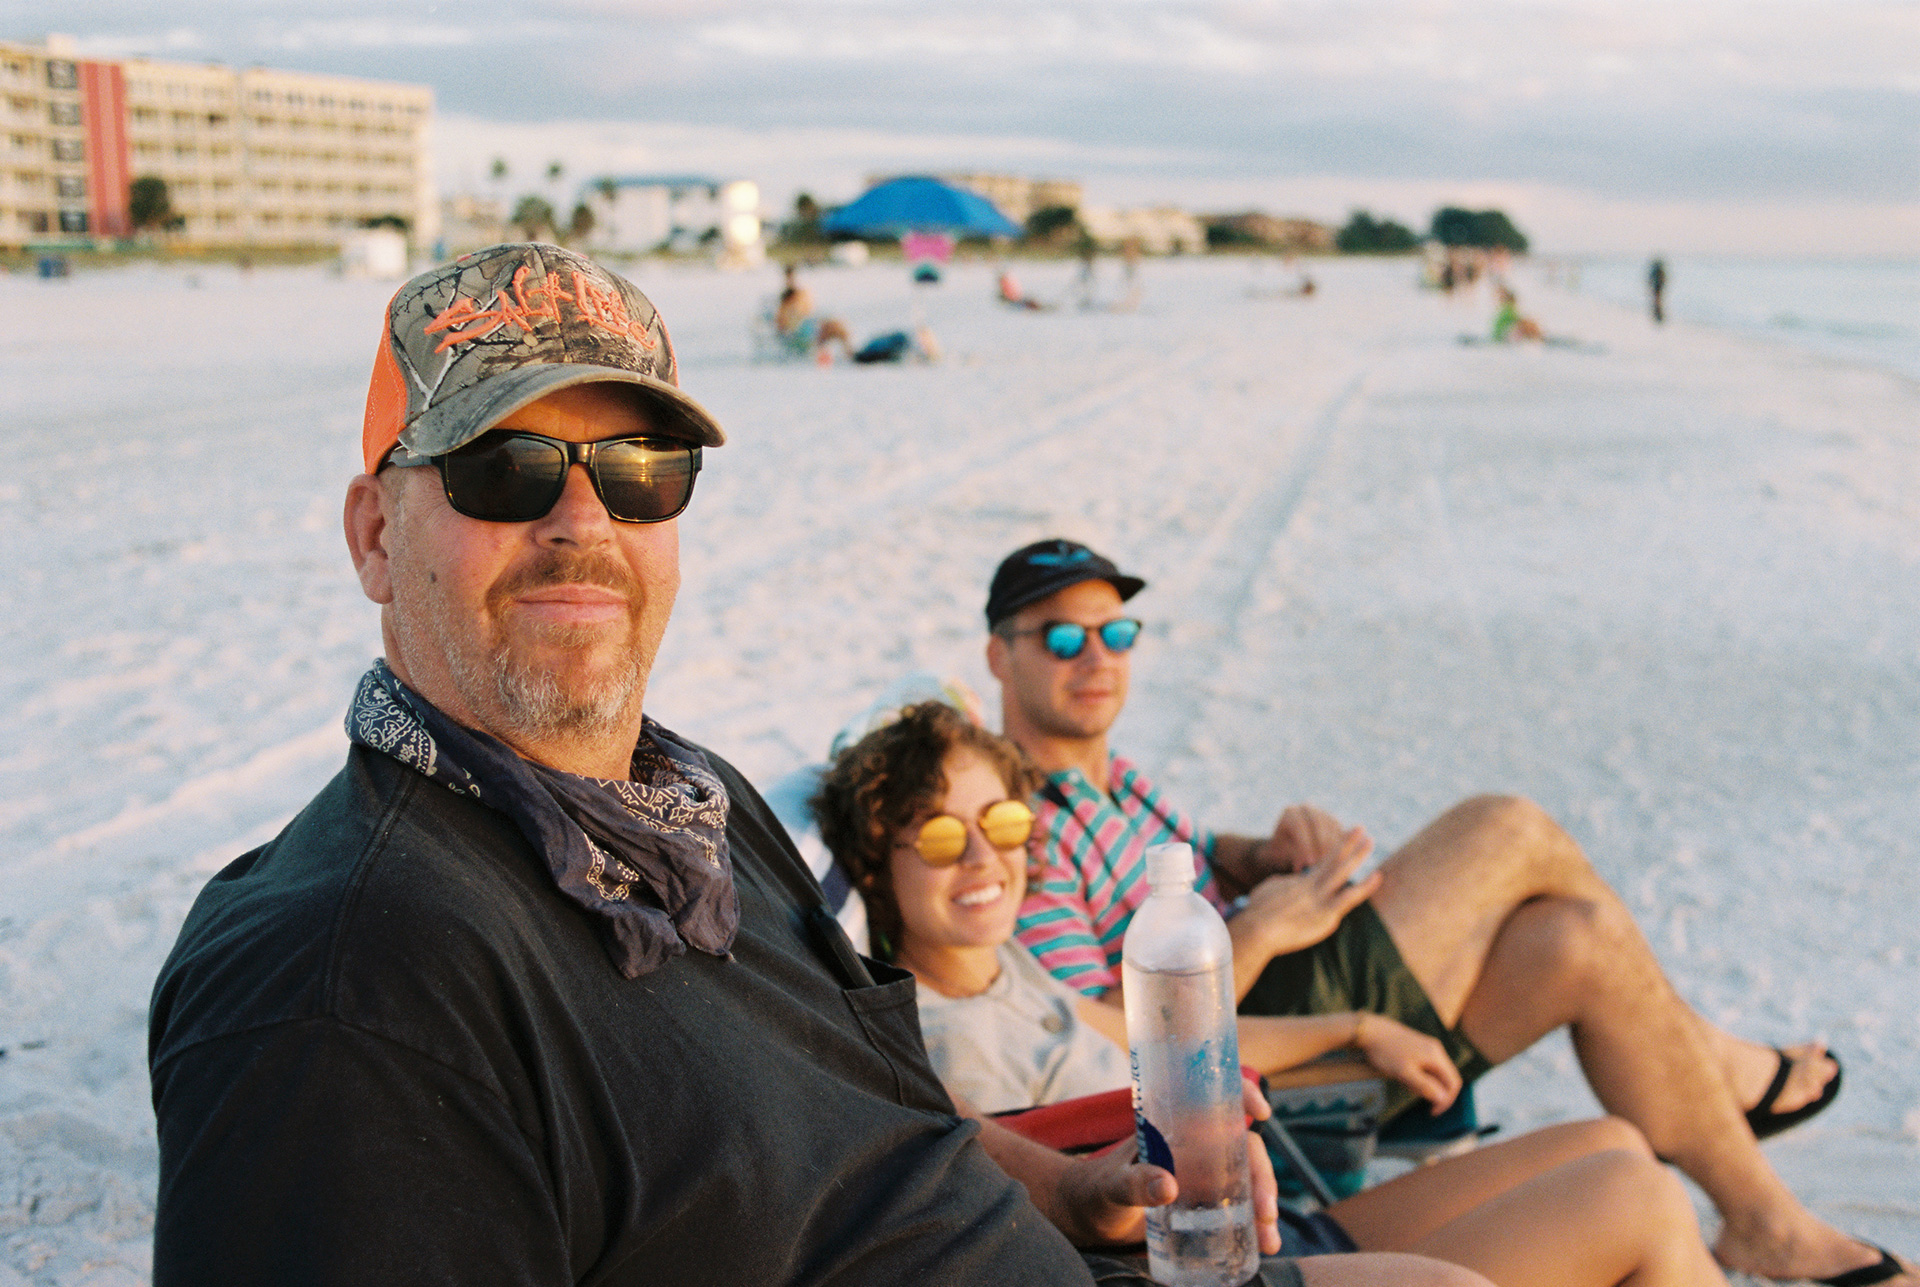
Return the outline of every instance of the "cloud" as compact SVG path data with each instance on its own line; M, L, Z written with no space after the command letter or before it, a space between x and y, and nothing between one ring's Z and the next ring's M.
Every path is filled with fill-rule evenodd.
M901 0L551 0L532 11L474 0L402 3L338 0L321 20L293 0L181 0L141 48L433 84L442 112L515 130L554 121L614 122L784 140L767 164L822 167L835 181L909 157L951 156L970 145L980 165L1030 159L1096 181L1140 173L1169 185L1344 175L1370 181L1529 183L1650 203L1911 203L1920 199L1920 47L1912 6L1899 0L1175 0L973 0L963 9ZM140 32L151 11L128 0L71 0L82 33ZM852 138L874 143L858 162Z
M400 22L371 17L351 20L309 21L274 28L260 40L261 47L288 52L300 52L313 49L340 50L404 48L408 49L462 47L475 44L478 38L473 27L441 24Z

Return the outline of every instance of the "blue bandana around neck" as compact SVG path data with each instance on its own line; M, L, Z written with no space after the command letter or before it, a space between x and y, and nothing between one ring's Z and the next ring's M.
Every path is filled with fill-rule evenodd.
M378 659L358 685L346 722L349 739L391 757L435 782L487 805L510 818L545 861L561 893L595 917L615 965L631 980L654 970L690 946L713 956L727 956L738 928L739 908L727 846L727 791L700 750L646 717L627 781L594 779L563 772L523 759L498 739L455 723L401 681Z

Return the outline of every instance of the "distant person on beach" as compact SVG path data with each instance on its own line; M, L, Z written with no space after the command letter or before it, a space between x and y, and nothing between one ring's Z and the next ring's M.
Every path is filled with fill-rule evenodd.
M1142 297L1142 287L1138 277L1143 255L1143 247L1139 237L1130 237L1124 240L1121 247L1124 291L1121 299L1111 306L1113 312L1131 312L1139 307Z
M998 278L997 289L998 298L1003 303L1019 308L1032 311L1049 311L1053 306L1034 298L1026 293L1010 268L1003 268Z
M1534 319L1520 314L1515 293L1503 283L1498 286L1499 307L1492 328L1492 339L1496 342L1541 341L1546 339L1542 329Z
M858 364L938 363L942 356L942 349L930 327L923 323L910 331L900 330L885 332L873 337L853 354L853 361Z
M780 336L811 347L817 352L825 352L829 343L839 343L845 356L852 358L854 353L850 334L843 321L833 317L815 318L813 300L809 291L797 281L797 265L790 264L785 267L785 281L774 315L775 330Z
M1587 1078L1605 1109L1629 1121L1708 1193L1725 1220L1715 1251L1724 1266L1776 1278L1840 1276L1846 1287L1913 1278L1895 1260L1821 1223L1786 1189L1755 1143L1824 1109L1840 1089L1840 1066L1817 1041L1779 1051L1730 1036L1705 1021L1678 997L1620 899L1602 882L1570 836L1532 802L1510 796L1477 796L1443 813L1365 879L1353 880L1373 841L1310 804L1287 807L1269 837L1209 833L1170 803L1140 768L1110 751L1107 734L1126 703L1131 649L1142 627L1121 609L1146 584L1081 544L1054 538L1015 550L995 571L986 607L988 667L1002 686L1003 729L1048 776L1034 798L1038 822L1031 852L1042 869L1020 914L1020 939L1056 978L1092 997L1117 987L1124 926L1145 895L1144 848L1168 839L1192 843L1199 858L1195 886L1230 913L1242 1013L1285 1014L1361 1010L1385 1014L1442 1042L1468 1081L1521 1052L1550 1031L1568 1026Z
M1091 235L1082 230L1076 245L1076 256L1079 262L1077 279L1078 305L1083 310L1092 310L1096 305L1098 244Z
M680 585L676 517L690 502L703 451L725 442L714 418L679 388L673 348L651 302L623 278L555 245L497 245L413 278L389 303L367 397L361 474L348 483L344 534L364 592L380 606L383 649L350 701L346 766L276 838L215 874L196 900L157 982L150 1009L150 1067L160 1155L152 1266L155 1287L261 1284L918 1284L1145 1284L1128 1266L1075 1248L1138 1239L1145 1202L1171 1200L1173 1178L1124 1155L1073 1159L958 1115L919 1045L909 973L856 956L775 816L733 767L643 714L644 691ZM1280 1264L1262 1282L1300 1287L1483 1284L1465 1271L1393 1260L1370 1271ZM1263 1250L1278 1251L1273 1177L1262 1169L1254 1187Z
M1130 1086L1125 1015L1115 996L1083 997L1052 978L1012 936L1026 884L1032 813L1025 802L1039 778L1020 751L944 700L914 703L835 757L811 803L821 834L872 912L880 956L915 974L923 1040L946 1089L984 1111L1009 1112L1072 1101ZM1687 1192L1631 1126L1616 1118L1560 1125L1429 1165L1314 1213L1282 1212L1283 1254L1316 1255L1385 1251L1430 1255L1484 1274L1501 1287L1612 1287L1619 1282L1724 1287L1726 1281L1706 1251ZM1440 1043L1383 1016L1353 1012L1309 1017L1242 1017L1240 1062L1271 1075L1337 1050L1356 1049L1375 1067L1437 1100L1451 1100L1460 1082Z
M1652 319L1658 324L1664 324L1664 294L1666 289L1668 276L1666 267L1662 258L1656 257L1650 263L1647 275Z

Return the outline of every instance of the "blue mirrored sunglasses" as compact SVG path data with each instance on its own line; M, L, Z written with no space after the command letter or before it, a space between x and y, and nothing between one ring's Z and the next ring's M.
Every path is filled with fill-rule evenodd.
M1138 619L1118 618L1106 622L1090 631L1089 627L1073 622L1049 622L1035 628L1004 632L1009 639L1027 635L1039 635L1046 650L1055 658L1064 661L1076 659L1085 649L1090 633L1097 633L1103 646L1112 654L1126 653L1136 644L1143 625Z

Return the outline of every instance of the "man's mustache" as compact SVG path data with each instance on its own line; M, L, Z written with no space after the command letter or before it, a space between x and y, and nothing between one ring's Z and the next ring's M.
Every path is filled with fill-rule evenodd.
M550 550L543 550L530 562L507 573L493 586L488 595L490 606L497 607L529 591L568 585L589 585L612 590L632 605L640 599L639 581L626 566L603 552Z

